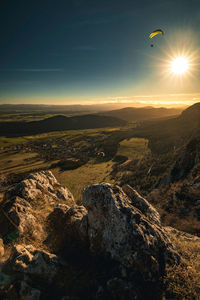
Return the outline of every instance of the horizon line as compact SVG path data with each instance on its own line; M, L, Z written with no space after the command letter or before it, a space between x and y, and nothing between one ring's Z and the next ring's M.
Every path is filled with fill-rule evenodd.
M29 106L75 106L104 106L108 105L119 106L123 106L127 105L127 107L174 107L178 108L179 107L185 107L193 105L197 103L200 103L200 101L195 102L193 101L174 102L172 101L167 102L165 101L155 101L155 103L149 103L137 102L131 101L133 102L128 101L128 102L112 102L107 101L109 102L104 102L100 103L96 102L91 103L85 102L87 103L70 103L66 104L60 103L57 104L47 103L0 103L0 106L16 106L20 105Z

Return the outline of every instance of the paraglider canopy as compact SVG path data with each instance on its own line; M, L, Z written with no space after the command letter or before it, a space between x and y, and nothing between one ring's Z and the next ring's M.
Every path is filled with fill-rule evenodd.
M100 152L96 155L98 155L98 157L104 157L105 155L105 153L104 152Z
M150 40L151 39L158 34L160 34L164 35L164 31L161 29L156 29L158 30L154 30L149 36Z

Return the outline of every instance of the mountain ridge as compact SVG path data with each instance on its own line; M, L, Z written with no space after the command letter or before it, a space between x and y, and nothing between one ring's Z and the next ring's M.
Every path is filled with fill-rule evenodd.
M123 126L127 124L127 122L123 120L112 117L102 116L97 115L93 114L84 115L69 117L63 116L61 115L55 116L38 121L25 122L21 121L17 122L0 122L0 136L20 136L44 133L44 132L57 131L69 130L84 129L97 128L108 127Z
M106 116L117 117L121 119L124 120L131 122L136 121L142 121L157 118L167 117L171 117L177 115L179 115L182 111L182 109L172 108L167 108L161 107L157 108L150 106L146 107L139 108L135 107L127 107L116 110L114 110L98 113Z
M136 128L135 131L136 136L144 137L150 140L149 145L152 151L157 152L166 152L170 150L176 149L177 147L181 147L189 141L189 139L196 137L200 134L200 102L196 103L185 110L177 117L174 117L167 120L158 120L144 121L139 128Z

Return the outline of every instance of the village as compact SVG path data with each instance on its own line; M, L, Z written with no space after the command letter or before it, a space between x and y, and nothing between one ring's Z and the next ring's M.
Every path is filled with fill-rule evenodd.
M23 153L38 153L38 159L45 161L51 161L67 159L67 158L86 159L95 158L99 152L104 151L102 147L103 143L107 140L109 140L109 137L105 135L99 134L100 135L84 136L82 135L72 138L68 135L60 137L45 139L34 139L29 142L14 145L3 147L1 147L1 153L5 153L10 154L22 152Z

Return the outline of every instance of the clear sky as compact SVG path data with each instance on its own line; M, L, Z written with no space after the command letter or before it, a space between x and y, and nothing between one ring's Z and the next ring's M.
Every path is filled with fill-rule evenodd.
M42 103L55 104L125 102L140 102L148 105L154 103L190 103L200 101L200 73L199 69L200 41L200 0L162 0L158 1L144 0L37 0L32 1L18 0L5 0L0 3L0 26L1 30L0 47L0 103ZM189 70L183 75L172 74L169 67L172 59L180 55L188 57ZM162 28L165 34L159 35L150 40L149 35L153 30ZM154 47L150 47L153 42Z

